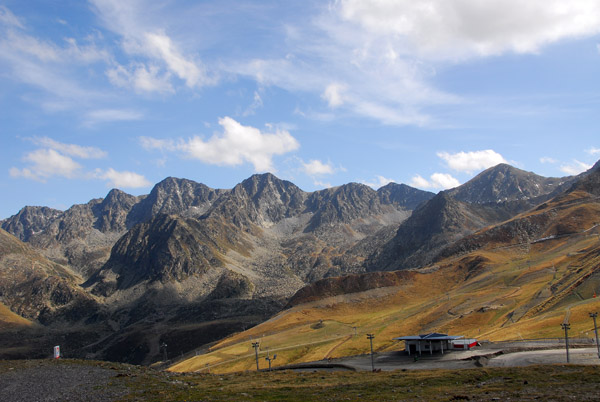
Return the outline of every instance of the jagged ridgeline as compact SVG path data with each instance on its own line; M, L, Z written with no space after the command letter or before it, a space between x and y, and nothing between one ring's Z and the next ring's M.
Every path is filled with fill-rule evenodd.
M169 353L183 353L259 323L281 310L298 290L326 278L377 271L403 270L425 266L453 253L462 253L476 247L470 237L489 226L501 224L580 185L592 192L598 188L591 171L579 177L545 178L502 164L485 171L464 185L437 195L392 182L376 191L357 182L310 193L270 174L253 175L231 189L213 189L191 180L168 178L157 184L147 196L132 196L116 189L99 199L61 211L45 207L26 207L1 223L8 246L2 248L1 300L11 311L31 321L31 325L12 328L26 336L41 336L49 345L58 338L71 340L73 355L148 364L162 358L161 343L169 344ZM47 353L44 343L26 353ZM27 259L14 250L29 250ZM387 283L383 281L365 279L366 283ZM13 274L21 269L26 275Z

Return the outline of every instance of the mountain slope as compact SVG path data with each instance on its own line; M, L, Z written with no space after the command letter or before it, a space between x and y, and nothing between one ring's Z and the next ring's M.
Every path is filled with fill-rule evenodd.
M21 242L0 228L0 301L12 311L27 319L48 323L56 316L71 321L77 321L88 314L93 313L96 305L95 301L77 286L81 278L68 269L44 258L29 246Z
M391 339L398 336L434 332L493 340L561 337L561 324L566 318L571 325L571 333L578 337L593 336L588 313L600 309L600 257L600 199L597 195L600 169L594 169L581 177L570 189L533 209L505 221L482 229L451 245L435 258L435 264L424 268L383 273L377 272L322 279L298 291L285 310L261 325L224 339L202 354L190 358L172 367L173 371L195 371L210 363L212 373L250 370L254 363L248 339L261 339L261 349L278 353L277 365L292 364L369 352L363 335L376 333L376 352L402 349ZM433 203L455 206L449 210L460 210L460 203L444 193ZM465 215L432 218L431 224L442 227Z
M184 179L168 178L157 184L148 196L134 197L113 189L104 199L93 200L58 214L50 210L43 212L39 219L14 217L2 222L23 234L30 233L29 244L65 266L85 288L76 288L99 306L90 308L86 317L72 314L84 328L94 328L93 342L76 342L82 355L148 364L161 357L160 343L165 341L182 352L258 323L275 313L296 293L293 304L309 300L318 304L321 295L344 299L347 293L380 297L380 287L410 289L412 280L419 284L415 289L426 289L423 278L440 282L431 288L441 292L485 272L500 257L484 255L489 252L475 236L525 217L514 217L541 197L546 200L554 184L529 192L519 190L519 185L541 185L529 175L500 166L457 189L459 200L449 191L436 195L393 183L376 191L364 185L354 183L309 193L270 174L253 175L230 190L218 190ZM396 299L399 303L429 303L427 297L409 292ZM502 196L507 199L500 203L476 196L477 192ZM368 275L365 271L400 269L406 271ZM433 264L426 272L405 269ZM529 242L536 232L527 230Z
M446 193L442 192L419 208L405 221L401 224L394 237L386 244L370 256L366 263L368 270L391 270L423 266L431 263L440 249L481 228L510 216L495 208L462 202L453 198Z
M92 276L86 285L92 287L93 293L107 296L119 289L126 289L145 281L154 282L182 281L190 276L201 275L214 268L223 266L223 254L229 249L241 249L246 245L241 234L221 221L212 219L198 220L171 215L160 215L147 223L137 225L119 240L112 249L111 257L103 267Z
M576 178L545 178L530 172L526 172L505 164L501 164L484 171L468 182L456 188L442 192L416 209L410 218L401 224L395 236L384 245L374 249L366 264L368 270L389 270L423 266L435 261L437 255L447 246L484 227L506 220L565 190L573 183Z

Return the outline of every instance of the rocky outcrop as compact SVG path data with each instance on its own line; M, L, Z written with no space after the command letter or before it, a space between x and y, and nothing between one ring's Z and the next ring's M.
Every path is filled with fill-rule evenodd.
M209 269L223 266L223 257L227 250L248 247L237 231L218 220L211 219L199 220L172 215L160 215L146 223L137 225L116 243L106 264L89 279L84 286L91 288L93 293L104 296L109 296L117 290L127 289L142 282L155 282L182 281L191 276L205 274Z
M406 284L417 273L410 271L395 271L393 272L375 272L359 274L352 274L341 277L325 278L308 285L297 292L290 299L287 306L288 308L297 305L329 297L357 293L379 288L399 286Z

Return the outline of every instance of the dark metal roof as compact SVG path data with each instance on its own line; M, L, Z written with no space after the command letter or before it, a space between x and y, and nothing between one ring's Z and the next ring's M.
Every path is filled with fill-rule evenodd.
M424 334L413 336L408 336L393 338L393 340L408 340L429 341L455 340L465 337L463 336L450 336L446 334L434 333L430 333L428 334Z

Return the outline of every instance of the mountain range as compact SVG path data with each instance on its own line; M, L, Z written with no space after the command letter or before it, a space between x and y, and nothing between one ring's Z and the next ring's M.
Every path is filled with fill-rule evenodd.
M503 164L487 169L462 186L435 194L392 182L376 191L363 184L352 183L309 193L271 174L254 175L228 190L210 188L190 180L170 177L155 185L149 195L136 197L114 189L105 197L61 211L45 207L25 207L15 215L0 222L0 301L13 313L28 321L17 323L0 332L5 347L1 354L8 357L43 356L54 342L67 343L69 355L149 364L163 357L159 345L170 344L169 353L181 354L267 320L290 303L299 303L308 293L313 300L323 291L310 286L337 278L363 278L346 281L349 291L406 279L405 274L377 277L368 276L387 271L403 271L428 266L450 256L459 256L494 242L528 241L568 232L570 225L527 221L515 218L576 191L599 192L600 163L577 177L547 178ZM23 340L34 340L25 348ZM549 224L554 232L548 235Z

